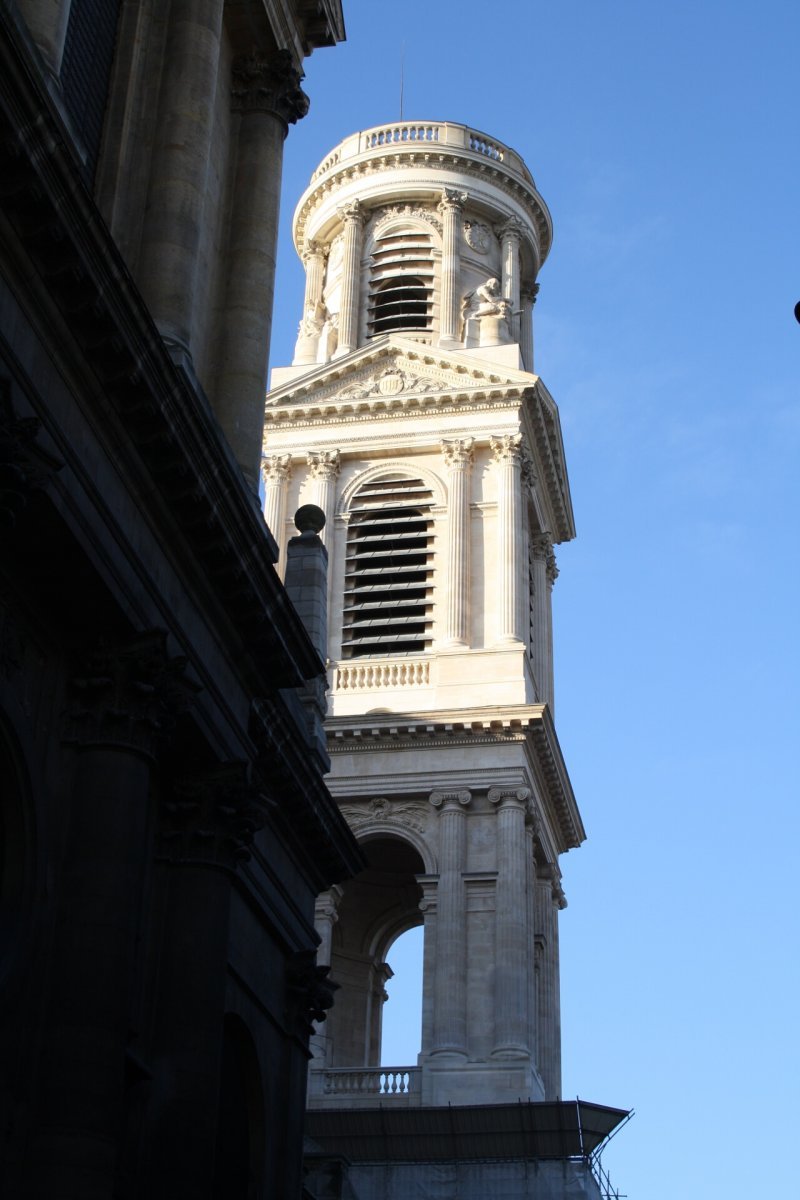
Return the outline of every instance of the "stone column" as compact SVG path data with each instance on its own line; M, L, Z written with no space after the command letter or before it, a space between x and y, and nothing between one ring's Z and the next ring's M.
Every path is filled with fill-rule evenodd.
M291 474L291 454L266 454L262 456L261 470L265 489L264 506L264 519L278 546L279 552L279 565L283 563L285 556L284 544L288 482Z
M459 345L460 301L460 260L461 214L469 195L455 189L445 188L438 209L442 216L442 247L439 346Z
M422 898L418 906L423 916L424 937L423 956L423 983L421 1049L423 1055L429 1054L434 1044L435 1028L435 992L437 953L437 881L435 876L417 877L422 889Z
M137 280L163 338L190 360L195 301L202 286L198 275L201 244L205 232L204 216L220 50L223 0L174 0L169 6L164 61Z
M520 319L520 346L523 368L530 372L534 372L534 345L533 322L533 310L539 290L539 283L524 286L521 290L521 303L522 311Z
M466 1056L466 928L465 891L463 877L465 842L465 809L471 801L471 792L464 790L451 792L434 791L430 796L430 803L439 810L439 880L437 892L437 921L432 1054Z
M71 5L71 0L18 0L18 7L32 37L42 54L48 67L57 78L60 71Z
M531 650L532 665L537 688L537 697L540 703L550 703L549 683L551 676L551 667L552 649L549 642L550 632L550 587L547 577L547 565L552 553L552 543L549 533L534 533L531 538L531 558L533 579L532 614L533 636Z
M528 847L525 826L529 795L528 788L509 789L491 788L488 795L489 801L497 807L497 853L498 873L496 889L495 1012L495 1037L493 1057L515 1057L529 1054L528 1036L528 984L527 975L530 965L527 931L527 908L526 891L527 875L526 852Z
M310 365L316 363L318 357L320 336L324 323L325 312L322 299L323 293L326 249L312 240L306 243L302 258L306 273L303 317L300 323L293 361L293 365Z
M498 506L497 513L498 535L498 611L499 615L498 642L516 642L522 640L520 612L521 580L523 576L522 551L522 524L520 479L522 434L514 434L491 438L491 447L498 472Z
M559 979L558 912L567 905L560 883L560 874L555 864L545 864L538 867L536 885L537 1002L537 1060L544 1084L546 1100L560 1099L561 1081L560 1011Z
M153 1032L154 1094L159 1097L148 1139L147 1195L159 1200L179 1195L189 1200L207 1198L214 1167L224 1023L232 876L247 857L254 832L266 822L267 800L249 783L246 764L233 762L177 781L161 808L158 861L164 874L165 909L158 974L157 1024Z
M513 341L519 342L520 338L520 242L525 229L524 225L517 217L512 217L497 230L501 243L502 281L502 295L511 305L510 330Z
M468 646L468 603L470 580L470 496L469 491L470 469L474 458L473 451L474 439L469 438L451 441L442 441L441 447L447 469L448 493L447 590L443 645L448 646Z
M363 229L368 214L358 199L336 209L343 222L344 229L341 297L338 344L334 357L339 357L357 349L360 313L360 282Z
M295 69L288 49L267 56L257 52L236 59L233 65L232 109L239 115L235 176L230 227L227 288L223 313L215 397L217 415L248 483L256 491L261 448L275 272L283 146L290 125L307 114L310 101L299 85L302 75Z
M526 865L526 940L527 1026L527 1045L532 1055L536 1055L536 1065L541 1078L541 1065L538 1061L538 1037L537 1024L538 1002L535 948L536 913L536 845L540 835L540 819L531 799L527 812L525 829L526 837L525 859Z
M326 521L320 536L330 555L335 511L336 481L339 475L341 466L339 449L308 452L307 461L315 487L312 500L323 511Z
M50 990L35 1135L31 1147L36 1195L106 1200L114 1194L120 1134L124 1117L126 1054L137 1032L132 1025L145 882L151 853L150 771L164 719L177 703L188 700L192 690L181 678L185 661L167 658L165 632L153 631L116 646L99 645L88 657L73 685L66 741L77 753L61 872L56 878L57 901L50 974Z

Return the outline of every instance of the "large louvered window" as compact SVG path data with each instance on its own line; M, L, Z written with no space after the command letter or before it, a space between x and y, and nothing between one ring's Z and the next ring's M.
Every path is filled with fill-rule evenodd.
M368 335L375 336L397 331L428 331L432 329L433 315L434 264L431 235L421 231L406 231L387 234L377 240L372 257L368 319Z
M430 490L420 479L380 479L364 484L353 500L348 530L343 637L343 657L421 653L429 649L432 641L433 579L433 525L431 513L433 498Z

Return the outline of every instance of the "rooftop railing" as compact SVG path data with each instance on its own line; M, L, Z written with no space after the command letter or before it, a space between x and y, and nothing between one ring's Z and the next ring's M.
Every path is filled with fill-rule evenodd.
M520 156L502 143L466 126L448 122L434 123L403 122L379 126L351 135L332 151L312 175L311 182L315 182L333 169L358 156L400 148L450 149L485 158L520 176L533 186L533 179Z

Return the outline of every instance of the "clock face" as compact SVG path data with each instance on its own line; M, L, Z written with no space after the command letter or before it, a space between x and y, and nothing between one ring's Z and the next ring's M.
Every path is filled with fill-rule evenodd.
M464 234L467 244L478 253L485 254L488 250L490 242L490 233L489 228L485 224L474 222L464 222Z

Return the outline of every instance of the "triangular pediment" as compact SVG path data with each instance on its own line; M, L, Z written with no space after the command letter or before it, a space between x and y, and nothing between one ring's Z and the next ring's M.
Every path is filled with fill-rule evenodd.
M267 420L276 410L337 409L343 405L364 410L377 406L406 407L406 402L439 396L451 398L454 393L477 398L483 395L517 394L535 385L537 377L524 371L492 363L462 351L450 352L395 335L391 335L339 359L311 369L287 381L268 394L266 404Z

